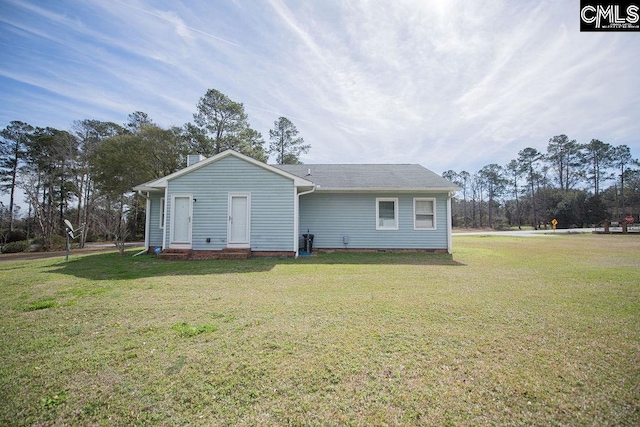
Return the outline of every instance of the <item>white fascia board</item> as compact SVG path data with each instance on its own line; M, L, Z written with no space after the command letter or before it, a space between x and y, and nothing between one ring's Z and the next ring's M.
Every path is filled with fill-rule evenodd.
M212 157L203 160L173 173L162 178L142 184L133 188L136 190L140 189L142 191L156 190L166 188L169 181L216 162L229 156L233 156L259 167L294 181L294 187L307 186L314 186L312 182L299 177L242 154L232 150L227 150Z
M230 149L216 155L210 158L208 158L188 167L169 175L158 181L163 181L161 180L169 181L220 160L230 156L233 156L259 167L287 178L293 180L295 186L313 185L313 183L286 172L255 159Z
M356 192L360 193L365 192L404 192L409 193L418 192L441 193L447 193L451 191L456 191L455 189L450 187L444 188L427 188L421 187L411 188L401 187L403 188L389 187L384 187L344 188L335 188L316 186L316 192L345 192L347 193Z
M159 186L149 186L148 184L144 184L134 187L133 188L134 191L151 192L157 192L161 190L165 187L166 187L166 182L165 185L161 187Z
M294 179L294 186L297 187L307 187L311 188L316 187L314 183L305 179L292 175L288 174Z

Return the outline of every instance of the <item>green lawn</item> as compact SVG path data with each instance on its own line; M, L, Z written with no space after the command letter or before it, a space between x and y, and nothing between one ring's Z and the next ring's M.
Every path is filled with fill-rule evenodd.
M560 235L521 238L454 236L454 256L415 254L329 254L307 259L165 262L150 256L120 258L114 253L35 261L0 262L0 425L479 425L640 425L640 238L626 236Z

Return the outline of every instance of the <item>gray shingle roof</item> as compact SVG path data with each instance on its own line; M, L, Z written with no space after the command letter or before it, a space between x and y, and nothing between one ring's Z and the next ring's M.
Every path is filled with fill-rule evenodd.
M429 190L452 191L459 190L456 185L418 164L304 164L300 165L271 165L282 170L315 183L318 191L327 190L343 191L356 190Z

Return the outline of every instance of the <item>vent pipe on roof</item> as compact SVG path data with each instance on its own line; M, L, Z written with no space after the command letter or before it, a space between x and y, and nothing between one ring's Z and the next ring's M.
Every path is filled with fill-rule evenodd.
M311 176L311 168L308 168L308 172L306 176Z

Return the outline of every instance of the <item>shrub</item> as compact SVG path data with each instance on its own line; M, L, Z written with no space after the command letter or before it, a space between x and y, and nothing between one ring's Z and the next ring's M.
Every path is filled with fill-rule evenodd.
M37 245L35 250L39 252L44 251L58 251L66 249L66 238L62 236L56 235L52 235L48 246L46 246L42 237L37 237L32 240L32 244Z
M20 230L13 230L15 231L11 231L6 234L6 243L11 243L26 240L26 233Z
M53 235L51 239L51 250L64 250L66 247L66 238L62 236L57 235Z
M494 223L493 229L496 230L501 231L510 230L511 228L507 221L503 220L495 220Z
M28 249L29 245L30 244L26 241L14 241L3 246L2 249L2 253L15 253L24 252Z

